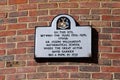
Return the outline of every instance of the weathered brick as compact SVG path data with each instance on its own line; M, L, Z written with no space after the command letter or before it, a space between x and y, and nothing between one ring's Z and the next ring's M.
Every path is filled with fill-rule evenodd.
M13 55L9 55L7 56L0 56L0 61L13 61L14 60L14 56Z
M0 39L0 43L5 43L6 42L6 38L5 37L1 37Z
M111 14L111 10L109 9L92 9L91 12L91 14Z
M110 59L102 59L104 58L98 60L100 61L98 62L100 65L111 66L112 64Z
M112 15L103 15L102 18L103 21L120 21L120 16L114 15L116 16Z
M12 74L16 72L16 68L10 68L6 69L0 69L0 74Z
M88 73L71 73L70 76L70 78L90 78L90 74Z
M17 18L7 18L9 19L5 19L5 23L17 23Z
M25 54L26 53L26 49L24 48L20 48L22 49L11 49L7 50L7 53L8 55L13 54Z
M17 6L15 5L3 5L5 6L1 5L0 8L0 12L5 12L16 11L17 10Z
M38 20L41 21L52 21L53 17L54 16L40 16Z
M120 79L120 73L114 73L114 78L116 79Z
M119 21L117 22L112 22L112 27L120 27L120 22Z
M68 10L66 9L52 9L54 10L50 10L50 15L54 15L61 14L68 14Z
M11 12L9 13L9 17L18 17L27 16L28 15L28 11L22 11L18 12Z
M102 31L104 33L120 33L120 29L118 28L103 28Z
M27 3L27 0L9 0L9 4L22 4Z
M49 26L47 22L36 22L34 23L29 23L29 28L35 28L37 26Z
M109 34L99 34L99 39L104 40L111 40L111 35Z
M43 66L41 65L47 65L47 61L46 63L38 63L33 60L31 61L27 61L27 66L41 66L39 65Z
M33 74L29 74L27 75L28 79L43 79L43 80L47 78L47 73L31 73Z
M0 18L6 18L7 17L7 13L3 12L0 12Z
M17 20L20 22L36 22L37 21L37 17L21 17Z
M6 76L6 80L22 80L26 79L26 74L11 74Z
M113 60L113 66L120 66L120 60Z
M107 47L109 46L105 47L107 46L99 46L99 52L112 52L112 47Z
M22 5L18 5L18 10L28 10L37 9L37 4L26 4L24 5L23 3Z
M48 10L41 10L35 11L37 10L31 10L33 11L29 11L29 15L32 16L37 16L48 15Z
M15 61L16 60L34 60L34 54L26 54L22 55L16 55Z
M29 35L28 38L29 41L31 41L35 39L35 36L33 35Z
M13 61L9 62L6 62L6 67L20 67L25 66L25 61Z
M37 68L37 71L40 72L56 72L57 71L57 67L55 66L41 66Z
M107 53L103 53L102 55L101 53L101 58L110 59L120 59L120 54L113 54Z
M7 0L0 0L0 5L6 5L7 4ZM2 79L1 78L1 80L2 80Z
M16 42L19 41L17 42L21 41L25 41L26 40L26 36L22 36L24 35L20 36L15 36L7 37L7 42Z
M34 53L34 47L29 48L27 49L27 53Z
M33 47L34 46L34 42L21 42L17 43L17 45L18 48L27 47Z
M96 15L83 15L79 17L81 18L79 19L84 20L100 20L100 16Z
M6 29L10 30L14 30L21 29L25 29L27 26L27 24L12 24L8 25L8 28Z
M67 73L49 73L48 76L48 78L68 78L69 76L69 74Z
M59 66L59 68L58 68L60 72L78 72L78 66Z
M25 34L29 35L27 34L32 34L36 31L33 29L26 29L24 30L18 30L17 33L19 35L27 35Z
M0 24L4 24L4 19L0 19Z
M17 68L16 72L19 73L27 73L36 72L36 67L23 67L21 68Z
M108 73L93 73L92 76L92 78L97 79L112 79L112 74Z
M39 3L44 2L48 2L48 0L29 0L31 4L32 3L38 3L41 2Z
M2 25L0 25L0 30L6 30L6 26Z
M5 66L5 62L4 61L0 61L0 68L4 68Z
M99 72L100 71L100 67L98 66L80 66L80 71L85 72Z
M89 14L90 13L90 9L71 9L70 12L70 14Z
M51 2L67 2L69 0L48 0Z
M101 67L101 71L104 72L120 72L120 67L115 67L111 66L113 67Z
M59 6L61 8L78 8L78 3L60 3Z
M44 3L38 5L39 10L40 9L48 9L49 8L50 9L59 7L58 6L58 4L56 3L45 3L43 4Z
M16 44L14 43L10 43L6 44L0 44L0 49L5 49L10 48L8 49L12 48L15 48Z
M100 3L98 2L80 2L80 8L99 8L100 7Z

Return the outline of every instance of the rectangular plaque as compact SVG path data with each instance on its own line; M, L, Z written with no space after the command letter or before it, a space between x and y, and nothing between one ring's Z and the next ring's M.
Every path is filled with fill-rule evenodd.
M76 26L76 24L74 20L71 16L67 15L60 15L55 18L54 19L50 27L46 26L42 27L36 27L35 42L35 57L38 58L68 58L87 57L91 57L91 27L89 26Z

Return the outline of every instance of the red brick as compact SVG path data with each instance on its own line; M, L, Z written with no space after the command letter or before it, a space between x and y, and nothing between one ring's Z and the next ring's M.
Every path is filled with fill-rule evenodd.
M48 76L48 78L68 78L69 76L69 74L67 73L49 73Z
M6 29L10 30L14 30L15 28L15 30L20 29L25 29L27 26L27 24L12 24L8 25L8 28Z
M100 52L112 52L112 47L100 46L99 49Z
M21 11L17 12L11 12L9 13L9 17L18 17L27 16L28 15L28 11Z
M26 62L24 61L8 61L10 62L6 62L6 67L21 67L25 66Z
M113 52L120 52L120 47L114 47L113 50Z
M101 65L107 66L111 66L112 64L111 60L110 59L106 59L102 58L98 60L100 61L98 63Z
M33 47L34 46L34 42L19 42L18 44L17 42L17 47L19 48L22 47L20 48L25 47Z
M9 4L22 4L27 3L27 0L9 0Z
M111 14L111 10L109 9L92 9L91 12L91 14Z
M17 73L27 73L36 72L36 67L24 67L20 68L17 68Z
M0 25L0 30L6 30L6 26L2 25Z
M41 18L40 16L38 20L41 21L52 21L53 20L53 16L41 16Z
M35 28L37 26L49 26L47 22L36 22L34 23L29 23L29 28Z
M119 15L120 13L120 9L113 9L112 12L112 14L117 15Z
M104 46L120 46L120 41L103 41L102 44Z
M29 15L32 16L37 16L48 15L48 10L37 10L39 11L34 10L33 11L29 11Z
M101 53L101 58L110 59L120 59L120 54L113 54L107 53L103 53L102 55Z
M15 43L10 43L8 44L0 44L0 48L2 49L11 48L15 48Z
M47 61L46 63L38 63L33 60L31 61L27 61L27 66L41 66L39 65L43 66L41 65L47 65Z
M59 6L61 8L78 8L78 3L60 3Z
M26 74L11 74L13 75L8 75L6 76L6 80L19 80L26 79Z
M37 17L22 17L17 20L20 22L36 22L37 21Z
M16 68L11 68L7 69L0 69L0 74L12 74L16 72Z
M33 34L34 33L34 29L28 29L24 30L21 30L17 31L17 34L20 35Z
M51 2L68 2L68 0L48 0Z
M109 21L120 21L120 16L107 15L103 15L102 18L102 20Z
M54 15L63 14L68 14L68 10L66 9L52 9L54 10L50 10L50 15Z
M7 37L7 42L16 42L19 41L17 42L21 41L25 41L26 40L26 36L20 35L22 36L15 36Z
M0 5L6 5L7 4L7 0L0 0Z
M100 7L100 3L98 2L80 2L80 8L99 8Z
M24 48L20 48L22 49L9 49L7 52L8 56L10 54L25 54L26 53L26 49Z
M88 73L71 73L70 76L72 78L90 78L90 74Z
M33 73L31 74L27 74L28 79L42 79L43 80L47 78L47 73Z
M120 40L120 35L118 34L112 34L112 39L116 40Z
M4 75L0 75L0 80L5 80L5 76Z
M44 2L48 2L48 0L29 0L30 3L35 3Z
M91 9L71 9L70 12L70 14L89 14L90 10Z
M120 72L120 67L101 67L101 71L104 72Z
M97 79L112 79L112 74L108 73L93 73L92 76L92 78Z
M4 68L5 66L5 62L4 61L0 61L0 68ZM0 78L0 80L1 80L1 79Z
M0 50L0 55L4 55L5 54L5 50Z
M37 68L37 71L40 72L56 72L57 71L57 67L55 66L41 66Z
M99 34L99 39L104 40L111 40L111 35L109 34Z
M54 8L58 8L58 4L56 3L45 3L43 4L44 3L38 5L39 10L40 9L47 9L50 8L48 9Z
M28 10L37 9L37 4L26 4L24 5L23 3L22 5L18 5L18 10Z
M112 3L108 2L104 2L101 4L103 8L112 8Z
M0 36L12 36L16 34L16 31L1 31L0 34Z
M58 68L60 72L78 72L78 66L59 66L59 68Z

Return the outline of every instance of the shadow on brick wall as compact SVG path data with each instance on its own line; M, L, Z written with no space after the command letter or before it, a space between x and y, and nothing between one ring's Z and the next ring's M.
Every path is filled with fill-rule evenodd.
M92 46L91 44L92 48L92 56L90 57L74 58L35 58L36 62L40 63L45 62L76 62L81 63L79 62L84 63L96 63L97 65L98 61L98 33L96 29L92 28ZM77 25L78 27L78 24Z

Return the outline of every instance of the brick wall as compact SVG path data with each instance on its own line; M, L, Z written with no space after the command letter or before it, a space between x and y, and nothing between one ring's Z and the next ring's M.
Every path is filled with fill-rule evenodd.
M100 80L120 80L120 1L118 0L0 0L0 80ZM92 26L98 33L98 63L80 62L47 62L39 63L35 62L34 57L34 38L35 26L49 26L51 21L56 15L61 14L65 14L63 13L73 16L77 22L81 25L92 25Z

